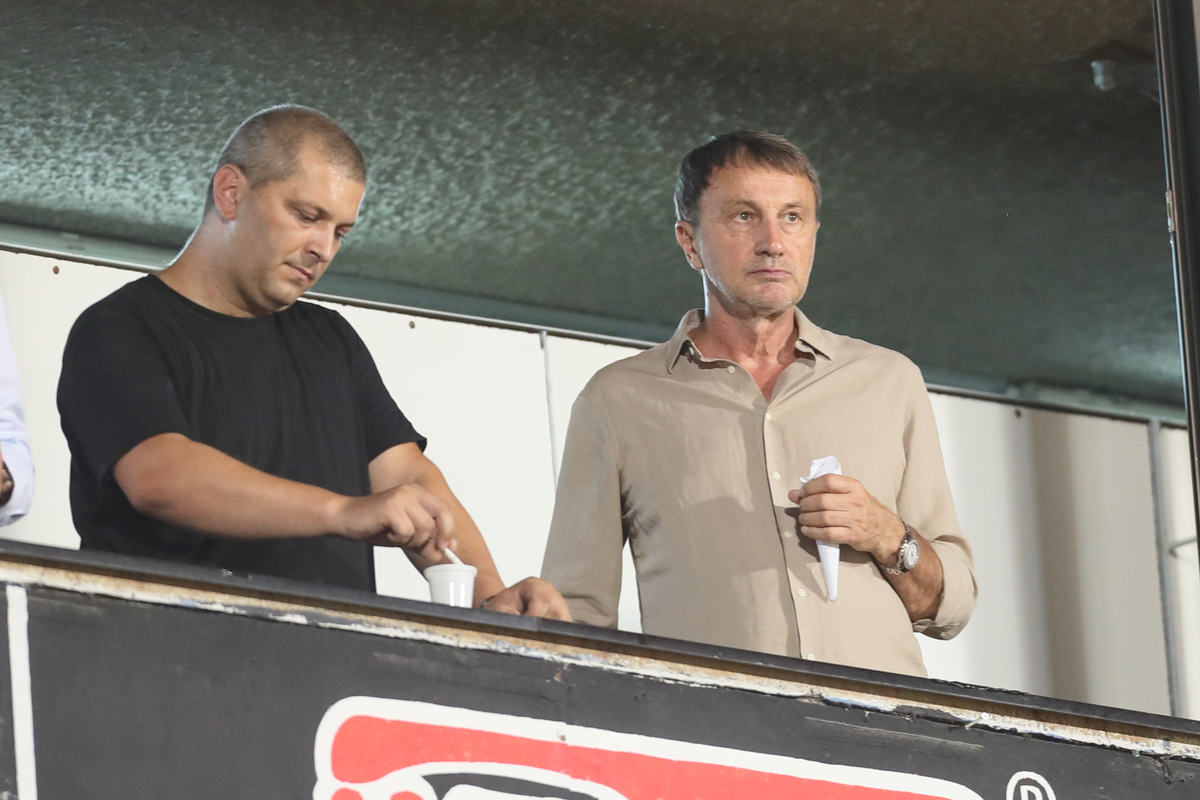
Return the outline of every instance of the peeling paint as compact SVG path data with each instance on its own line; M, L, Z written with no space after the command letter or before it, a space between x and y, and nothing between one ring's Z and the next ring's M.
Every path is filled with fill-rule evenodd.
M171 585L65 569L0 561L0 581L212 613L260 617L281 624L298 624L388 638L425 642L458 648L497 652L569 666L577 666L635 675L664 682L700 688L734 689L805 702L817 702L881 713L951 719L964 726L1120 750L1154 757L1200 762L1200 742L1171 740L1124 731L1111 731L1037 718L1043 713L995 702L988 710L954 705L951 698L922 699L909 690L892 697L882 685L877 693L821 684L819 676L791 679L670 661L665 659L540 640L424 622L416 620L302 604L293 599L278 600L207 589Z

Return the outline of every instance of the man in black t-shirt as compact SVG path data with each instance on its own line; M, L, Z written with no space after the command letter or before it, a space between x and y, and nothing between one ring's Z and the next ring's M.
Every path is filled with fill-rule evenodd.
M300 106L280 106L257 113L236 130L217 161L202 221L182 253L164 272L127 285L82 313L68 339L57 397L63 426L72 453L71 505L83 548L128 553L362 589L374 588L371 545L401 546L419 569L444 560L447 547L479 570L474 595L490 610L569 618L561 596L546 582L532 577L506 589L477 528L423 450L425 442L391 399L364 344L340 314L297 299L320 278L356 220L366 181L365 163L353 141L328 117Z

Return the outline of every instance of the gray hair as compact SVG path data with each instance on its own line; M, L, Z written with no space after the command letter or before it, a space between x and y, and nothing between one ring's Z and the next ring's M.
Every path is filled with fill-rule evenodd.
M807 179L813 187L818 217L821 203L821 189L818 175L810 160L800 149L783 137L765 132L743 130L712 137L709 141L689 152L682 161L674 198L677 219L696 224L700 197L709 184L715 171L729 164L749 164L771 168Z
M237 127L220 153L214 171L230 164L238 167L246 176L252 188L292 177L299 167L299 153L302 146L311 144L323 156L357 182L366 184L367 170L362 153L352 139L333 119L317 110L298 105L286 104L271 107L255 113ZM210 179L204 211L206 215L214 208L213 183Z

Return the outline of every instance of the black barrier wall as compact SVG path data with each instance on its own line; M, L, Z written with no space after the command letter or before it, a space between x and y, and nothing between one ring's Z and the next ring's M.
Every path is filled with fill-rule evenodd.
M334 591L307 600L287 581L222 578L192 567L138 574L84 557L53 567L61 552L12 545L0 567L9 595L25 601L37 796L43 799L310 797L332 800L498 797L690 798L694 797L961 798L1040 800L1057 797L1190 798L1200 796L1200 723L594 629ZM29 775L14 776L12 726L6 724L0 740L0 788L31 787ZM18 636L22 621L7 602L3 615ZM11 712L11 682L1 708Z

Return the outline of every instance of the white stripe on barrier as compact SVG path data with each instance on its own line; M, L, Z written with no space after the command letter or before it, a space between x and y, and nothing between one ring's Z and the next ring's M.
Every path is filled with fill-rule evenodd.
M36 800L37 792L30 663L29 658L27 594L23 586L9 584L6 588L8 632L12 695L13 722L17 793L19 800Z

